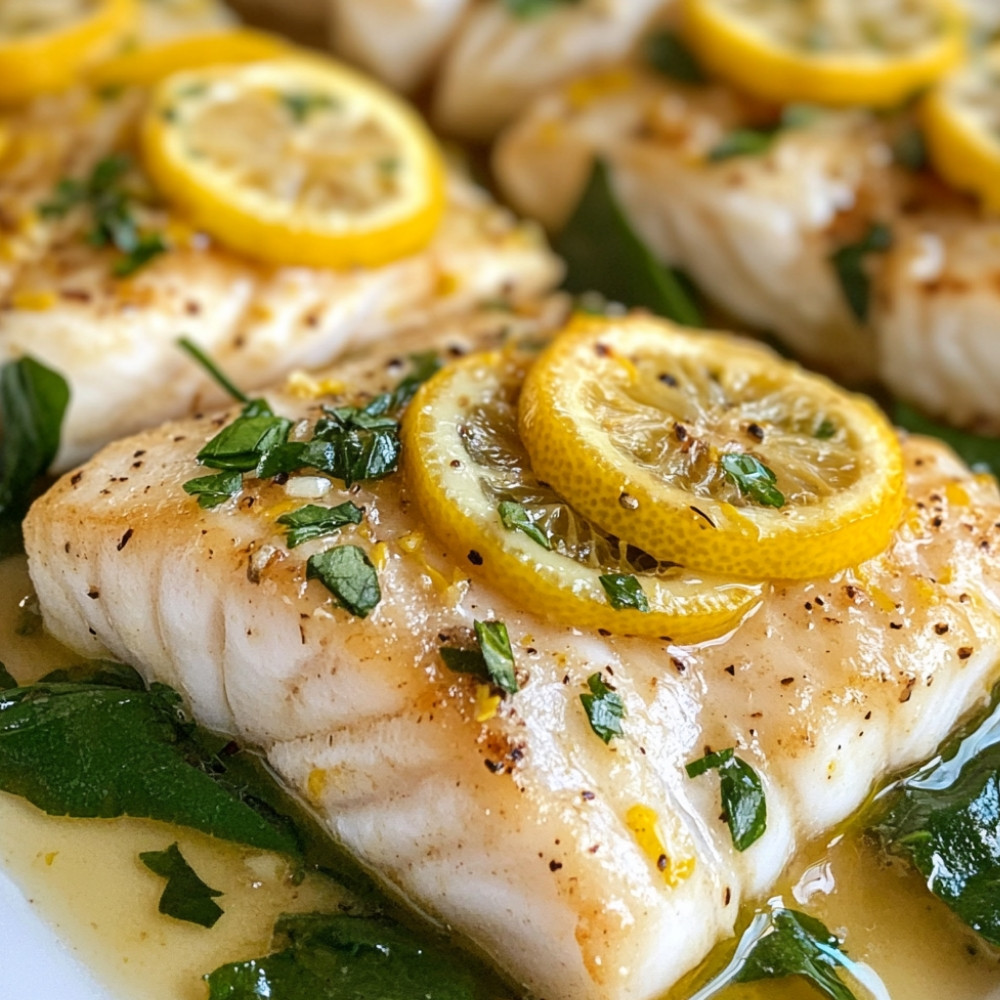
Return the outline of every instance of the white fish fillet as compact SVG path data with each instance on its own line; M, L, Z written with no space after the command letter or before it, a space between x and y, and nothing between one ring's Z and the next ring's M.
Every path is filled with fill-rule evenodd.
M432 77L432 118L443 131L470 139L489 139L535 96L553 84L618 61L630 53L654 14L671 9L675 0L582 0L519 16L502 0L363 0L330 0L333 48L397 87L409 91Z
M297 505L274 483L249 486L243 498L203 511L180 485L200 473L193 456L221 422L207 417L177 423L112 444L35 504L24 527L30 566L49 630L84 654L115 656L183 692L199 720L262 746L279 774L318 808L332 834L400 896L471 941L524 988L549 1000L648 1000L659 995L732 932L738 909L768 891L798 847L855 812L878 780L929 755L963 715L986 699L1000 659L1000 573L992 549L1000 543L1000 497L993 479L972 476L940 443L914 437L904 442L910 502L902 525L885 554L831 579L769 585L760 606L725 640L692 647L585 632L548 623L490 585L487 566L475 572L465 552L449 552L430 535L397 475L349 492L334 487L323 503L352 499L366 508L366 524L288 551L274 516ZM509 626L522 687L488 722L475 722L475 681L441 666L438 646L493 617ZM734 747L762 776L767 796L768 832L743 855L735 852L720 813L717 779L688 780L683 768L709 748ZM364 546L378 566L383 600L365 621L335 608L320 583L305 581L304 560L315 550L345 542ZM627 707L626 736L607 746L592 733L578 698L597 669L612 677ZM399 341L396 351L492 344L520 322L513 316L486 317ZM337 368L334 376L357 389L382 390L401 374L382 349ZM656 811L664 859L641 848L628 819L636 805ZM315 411L315 405L278 395L273 402L292 416Z
M215 357L248 390L271 383L296 368L320 366L348 347L494 299L520 301L545 293L559 281L561 268L535 225L519 222L456 172L449 179L448 208L437 236L425 250L381 267L343 271L263 267L225 251L162 210L146 213L149 227L171 234L177 248L159 257L126 282L111 277L114 254L89 247L84 237L88 220L77 212L65 220L38 220L37 205L50 198L61 176L85 177L96 162L120 145L131 129L142 96L130 93L106 103L80 94L43 100L11 123L13 149L0 164L0 235L6 239L8 264L0 267L0 362L29 353L62 373L70 381L72 395L58 468L76 464L110 439L222 401L218 389L175 345L183 333Z
M139 5L139 39L146 43L158 43L189 35L232 27L237 20L233 12L220 0L143 0Z
M827 113L797 128L783 129L765 152L712 162L705 157L732 130L761 123L762 109L722 86L690 88L625 67L544 96L501 138L494 155L498 177L511 204L556 230L561 226L578 199L595 154L608 162L617 196L634 226L661 260L685 269L716 304L747 326L775 334L806 362L854 382L877 376L898 395L928 413L983 432L1000 433L1000 357L995 346L1000 323L1000 226L929 177L916 176L894 165L892 147L908 124L856 112ZM863 324L849 308L830 255L858 241L874 222L887 226L893 239L889 251L868 256L864 265L870 280L871 308Z

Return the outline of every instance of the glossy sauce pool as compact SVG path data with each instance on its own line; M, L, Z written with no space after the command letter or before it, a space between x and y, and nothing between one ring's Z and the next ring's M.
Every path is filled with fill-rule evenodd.
M278 855L244 849L159 823L133 820L75 820L49 817L19 799L0 793L0 863L46 920L116 997L131 1000L204 1000L208 992L200 977L225 962L258 956L268 951L272 924L281 912L332 908L347 894L327 879L315 875L297 887L290 882L288 864ZM1000 957L981 946L923 887L918 877L884 861L860 835L848 834L804 852L775 892L786 905L808 911L845 938L848 955L876 969L894 1000L1000 1000ZM33 600L23 558L0 561L0 659L20 682L80 659L46 636L30 610ZM226 913L211 931L173 920L156 912L162 882L138 862L139 851L161 850L176 841L201 878L224 894L218 901ZM731 988L719 996L727 1000L814 1000L819 994L799 980Z

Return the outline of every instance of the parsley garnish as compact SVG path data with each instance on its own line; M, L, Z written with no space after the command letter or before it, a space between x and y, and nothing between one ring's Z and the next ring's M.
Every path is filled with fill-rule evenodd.
M772 125L755 128L743 127L734 129L725 135L716 146L708 152L707 157L712 163L740 156L759 155L768 151L782 132L810 126L821 114L820 110L811 105L797 105L793 104L785 107L778 122Z
M124 185L125 178L131 166L130 158L120 153L100 160L86 179L64 178L59 182L51 199L39 206L40 215L47 218L63 218L74 208L82 207L89 211L92 226L86 236L88 242L95 247L114 247L124 255L113 266L113 273L119 277L130 276L168 248L160 233L141 233L132 209L133 193Z
M870 305L871 279L866 266L868 257L872 254L885 252L891 247L893 240L891 231L885 224L872 223L865 235L856 243L843 246L831 254L830 258L846 300L852 312L859 322L863 323L867 321Z
M419 387L436 373L443 366L437 352L427 351L409 355L412 371L400 381L390 395L390 403L387 409L391 411L403 408L408 404Z
M295 122L300 124L306 121L311 114L317 110L334 108L337 103L331 96L320 93L309 93L289 92L280 95L281 103L287 108Z
M582 0L502 0L503 4L514 17L521 18L529 18L549 13L561 6L579 4Z
M722 456L720 464L727 477L735 484L742 495L747 495L762 505L780 508L786 503L784 495L775 487L776 475L772 470L752 455L744 453L727 453Z
M206 353L195 343L186 337L180 337L177 342L179 347L192 357L222 389L236 400L245 404L250 403L250 398L235 385Z
M167 880L159 902L159 912L173 918L211 928L224 913L213 898L223 895L221 891L213 889L200 879L180 852L178 844L174 844L162 851L141 852L139 857L143 864L154 873Z
M813 433L813 437L818 440L829 440L833 438L837 430L836 425L827 417L823 417L820 421Z
M479 648L475 650L450 647L440 647L439 652L445 665L454 672L469 673L488 681L507 694L516 693L519 689L516 677L514 656L505 624L498 621L481 622L477 620L473 625Z
M0 369L0 427L4 428L0 442L0 555L20 550L21 545L21 522L28 509L36 480L47 472L59 449L62 424L70 396L68 384L63 377L30 356L7 362Z
M600 582L606 593L609 604L617 610L633 609L647 614L650 610L648 600L639 581L635 576L622 574L603 574L599 577Z
M343 545L312 555L307 562L307 578L319 580L333 595L339 605L357 617L364 618L377 606L381 599L381 593L375 568L363 550L354 545Z
M712 769L719 770L723 808L731 834L734 847L741 852L747 849L766 831L766 804L763 787L759 777L750 765L737 756L731 747L708 755L687 765L686 770L689 778L695 778Z
M214 508L234 496L240 493L242 489L242 474L237 471L220 473L193 479L184 483L182 488L189 494L196 496L200 506L207 509Z
M624 703L620 695L605 682L601 673L597 672L588 677L587 682L590 692L579 695L591 727L595 734L608 744L613 737L621 737L625 734L621 723L625 715Z
M655 70L668 77L683 83L694 84L704 84L707 78L699 62L686 44L676 32L665 30L654 33L646 39L645 52L647 61Z
M551 551L551 542L545 533L533 522L524 506L519 503L511 501L503 501L498 506L498 512L504 526L509 530L519 530L545 549Z
M307 541L329 535L345 525L361 523L364 511L352 502L348 501L332 508L315 505L307 505L293 512L280 516L276 522L289 528L286 538L289 548L297 547Z
M910 126L900 133L895 139L892 145L892 149L894 161L911 172L917 172L923 169L927 164L927 153L925 137L921 129L916 126Z
M290 420L276 416L264 399L254 399L245 405L239 417L206 443L196 457L199 462L211 468L234 471L252 471L269 451L285 442L292 425Z

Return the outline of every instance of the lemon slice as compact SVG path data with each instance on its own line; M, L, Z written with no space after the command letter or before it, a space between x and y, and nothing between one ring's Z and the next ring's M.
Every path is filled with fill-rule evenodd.
M199 226L233 249L269 263L323 267L376 266L422 249L432 238L443 210L443 164L434 140L414 111L381 87L330 60L305 55L270 61L194 70L171 75L158 86L141 128L144 161L156 185Z
M947 72L961 59L964 49L965 24L963 15L951 0L828 0L685 0L686 37L703 64L712 72L755 95L776 102L805 101L841 106L855 104L885 107L897 105Z
M1000 211L1000 46L995 46L985 52L973 63L944 81L930 92L923 106L923 120L929 158L939 174L956 188L975 194L990 212Z
M42 4L36 0L5 0L0 6L0 103L14 103L27 100L44 93L62 90L72 85L89 65L106 55L135 25L137 16L134 0L51 0Z
M728 335L693 332L653 318L635 316L619 319L578 317L545 351L527 375L520 402L520 431L536 472L589 519L658 558L694 569L747 578L801 578L824 576L883 551L899 519L904 491L901 449L892 427L872 402L781 359L767 349Z
M267 33L244 28L236 28L174 38L160 43L135 47L99 63L88 75L89 82L96 86L151 86L178 71L222 64L236 64L271 59L288 53L291 48L288 42Z
M433 529L462 556L472 551L484 577L524 607L550 619L578 627L666 637L679 644L716 637L731 629L759 598L762 586L704 577L662 563L595 528L534 474L517 433L517 400L526 358L509 352L472 356L444 369L421 388L405 414L402 429L404 466L413 498Z

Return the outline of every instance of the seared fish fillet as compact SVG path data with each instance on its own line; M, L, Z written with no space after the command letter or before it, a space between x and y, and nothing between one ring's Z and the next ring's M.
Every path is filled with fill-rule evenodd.
M1000 434L1000 353L995 349L1000 313L1000 225L928 175L915 174L896 164L894 152L912 131L906 118L888 119L861 111L816 113L779 130L770 144L756 154L715 158L714 153L735 130L773 124L775 112L721 86L686 87L634 68L622 67L542 97L498 142L494 161L502 188L514 207L558 230L576 204L596 154L609 164L615 191L630 220L659 258L686 271L717 305L749 327L773 333L807 363L851 382L878 377L898 395L926 412L961 425ZM862 320L849 304L832 256L862 241L875 225L884 227L892 244L862 258L870 289L870 305Z
M173 423L115 443L54 486L31 510L24 530L30 568L50 631L83 654L113 656L182 691L199 720L262 747L278 773L316 807L332 834L395 893L473 943L526 990L550 1000L645 1000L658 996L732 932L740 905L766 894L798 847L855 812L879 779L930 755L958 719L988 698L1000 654L1000 497L993 479L974 476L940 443L915 437L904 442L909 500L906 515L886 553L829 579L766 585L760 605L724 640L688 647L555 626L491 586L488 565L476 570L469 552L448 550L429 533L399 474L347 491L333 486L321 501L329 506L350 498L367 511L363 524L289 550L275 518L302 503L276 482L257 483L218 508L203 511L181 486L199 473L195 453L235 411ZM475 679L445 669L437 649L470 630L474 620L502 619L510 631L522 690L504 700L493 718L477 721ZM761 775L767 795L768 832L743 854L736 853L721 815L717 780L686 778L684 767L708 748L734 747ZM416 334L330 372L357 391L376 392L396 384L406 352L434 347L446 354L494 344L526 322L513 316L484 316L455 328ZM319 582L306 580L305 559L318 550L349 542L363 547L377 567L383 600L364 621L337 608ZM579 699L595 670L611 677L626 706L625 736L606 746L590 729ZM320 405L276 392L271 402L291 417L314 417ZM636 838L636 815L658 820L659 847Z
M260 266L223 249L160 207L139 208L144 226L166 234L173 247L126 281L113 277L114 252L94 249L84 237L89 222L80 209L63 219L39 218L37 207L50 198L60 177L85 177L98 161L127 144L144 96L133 91L105 101L81 91L38 102L9 122L10 144L0 167L0 248L6 249L0 268L0 362L29 353L61 372L70 382L72 394L58 467L74 465L111 439L222 401L217 389L175 345L184 334L216 358L248 390L274 382L295 368L324 365L349 346L393 334L400 329L463 311L485 300L522 301L546 292L559 282L561 268L534 224L520 223L456 171L449 180L449 205L437 236L424 251L378 268L341 271Z
M432 118L443 131L476 140L489 139L538 94L554 84L618 61L630 53L654 14L672 8L675 0L584 0L571 4L559 4L528 14L517 14L505 0L370 0L331 0L331 33L334 49L357 62L399 89L410 91L433 76Z

